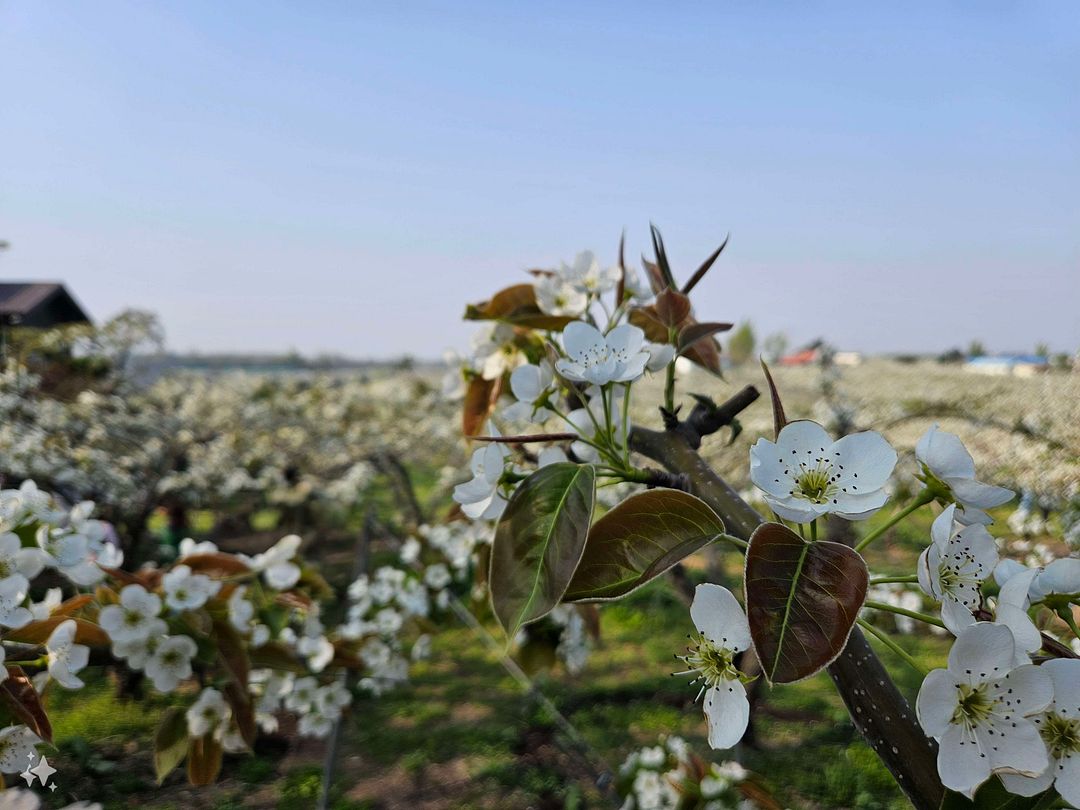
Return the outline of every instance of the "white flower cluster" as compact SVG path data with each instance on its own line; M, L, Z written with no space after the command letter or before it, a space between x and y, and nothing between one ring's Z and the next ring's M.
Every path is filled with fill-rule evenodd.
M657 745L645 747L630 754L620 766L617 786L624 799L621 810L747 810L753 810L756 804L742 795L738 788L750 774L737 762L712 763L706 771L703 764L694 762L688 744L679 737L672 736L660 739Z

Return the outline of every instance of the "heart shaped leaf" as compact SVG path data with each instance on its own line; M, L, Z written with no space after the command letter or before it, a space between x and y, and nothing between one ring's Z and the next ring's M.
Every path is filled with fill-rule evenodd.
M747 549L745 579L747 611L754 646L767 678L772 683L788 683L809 677L831 663L843 650L865 597L868 584L868 570L861 556L848 546L828 541L808 542L782 524L765 522L754 531Z
M490 574L490 588L494 612L509 637L513 638L521 626L543 617L560 602L582 557L593 509L595 494L595 473L592 466L569 463L557 463L539 469L521 484L511 498L498 524L492 546Z
M681 560L713 541L725 531L722 521L705 502L694 496L678 490L655 489L628 498L598 520L589 531L583 556L564 597L564 601L594 601L615 599L624 596L664 573Z

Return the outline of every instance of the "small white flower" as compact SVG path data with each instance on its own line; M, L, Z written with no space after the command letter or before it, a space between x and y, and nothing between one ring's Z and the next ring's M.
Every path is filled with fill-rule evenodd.
M14 773L22 771L27 765L31 754L36 753L35 746L41 740L24 725L13 725L0 729L0 773Z
M257 648L263 646L268 643L271 637L271 632L269 627L263 624L256 624L252 631L251 642L252 647Z
M616 266L601 268L594 254L590 251L583 251L576 256L572 265L562 263L558 276L584 293L592 295L599 295L615 288L621 275L621 270Z
M314 677L306 676L295 680L292 691L284 697L284 704L287 709L294 711L306 711L313 703L318 685Z
M558 317L571 317L576 318L584 313L588 305L588 295L573 284L555 274L545 274L538 279L534 285L537 304L540 310L545 314Z
M247 586L241 585L236 588L230 596L228 602L228 607L230 623L241 633L246 632L254 615L254 605L246 598Z
M749 648L751 641L748 622L740 604L728 589L712 584L697 585L690 615L699 634L688 654L678 657L690 667L684 674L696 673L694 683L701 681L702 685L697 697L704 695L704 711L708 721L710 746L715 749L732 748L742 737L749 721L749 704L740 674L734 663L735 654Z
M415 537L409 537L404 541L399 552L399 558L405 565L411 565L419 559L422 549L420 542ZM352 598L352 589L350 586L350 598Z
M99 615L99 624L113 642L125 642L145 638L156 626L154 620L161 612L161 600L156 594L148 593L142 585L131 584L124 587L120 593L120 605L108 605L102 608Z
M761 437L751 448L751 479L764 493L766 501L779 517L805 524L830 512L850 520L866 520L889 500L885 488L897 461L897 454L883 437L872 431L850 434L834 441L820 425L810 421L792 421L782 429L775 443Z
M1072 557L1055 559L1038 573L1031 583L1029 594L1031 601L1037 603L1045 600L1050 595L1073 595L1080 594L1080 558Z
M299 581L301 574L300 568L291 561L295 556L302 541L298 535L289 535L282 538L270 549L252 558L250 562L253 569L262 573L263 578L267 585L278 590L286 590L292 587Z
M548 391L555 379L550 366L546 361L538 365L528 364L520 366L513 371L510 378L510 385L517 402L505 409L504 416L512 421L532 421L541 423L549 417L550 413L547 409L536 405L537 401Z
M176 689L179 683L192 675L191 660L197 653L197 647L194 641L186 635L163 638L155 644L153 653L145 665L146 675L151 678L156 689L164 693L169 693Z
M187 710L186 715L189 736L195 738L200 737L215 729L227 719L230 713L229 708L223 696L217 689L207 688L202 691L194 704Z
M560 374L567 379L601 385L611 382L630 382L642 376L650 356L649 351L644 348L644 332L639 328L629 324L623 324L612 329L606 336L590 324L576 321L567 325L563 332L563 343L569 359L557 359L556 367Z
M89 539L85 535L43 524L36 533L36 540L42 552L45 564L52 567L75 584L84 586L93 585L104 579L105 574L94 560L91 552Z
M977 481L975 477L975 467L973 459L957 436L941 431L934 424L919 440L916 446L916 458L922 467L928 485L942 484L961 509L956 519L965 524L975 523L988 524L993 522L984 510L1004 504L1013 498L1014 494L1011 490Z
M0 626L16 629L24 626L32 620L34 614L22 604L26 601L28 585L26 578L20 575L12 575L0 582Z
M474 354L472 363L479 367L483 379L496 380L528 360L515 342L516 336L513 326L503 323L490 323L484 325L473 338L472 345Z
M1046 748L1050 764L1040 776L1033 777L1002 773L1001 778L1008 792L1024 796L1033 796L1043 792L1053 785L1064 800L1074 807L1080 807L1080 659L1053 659L1042 664L1040 669L1049 676L1053 686L1053 699L1042 714L1032 718Z
M437 563L428 567L424 573L424 580L426 585L431 589L438 590L443 588L450 584L451 580L451 576L445 564Z
M308 664L313 671L320 672L333 660L335 649L332 643L323 635L302 636L297 643L297 651L307 659Z
M67 689L78 689L84 687L84 682L75 675L88 664L89 656L89 647L74 642L77 627L76 622L70 619L62 622L55 627L46 642L48 675Z
M996 542L983 525L962 526L953 532L955 505L950 504L934 521L931 528L932 543L920 554L918 565L919 583L924 592L941 602L942 619L948 629L956 635L967 626L976 622L972 612L979 607L981 600L980 589L982 582L989 578L998 560Z
M165 603L172 609L178 611L194 610L201 607L221 589L221 583L203 574L194 574L187 565L178 565L163 576L163 586L165 593Z
M182 559L189 556L218 553L219 549L213 542L209 541L198 542L191 538L185 538L180 541L178 549L178 558Z
M111 649L114 656L125 660L130 668L141 671L155 652L159 643L164 640L168 629L166 623L160 619L151 620L145 636L125 641L113 641Z
M657 372L662 370L674 360L675 356L675 347L669 344L653 343L646 343L646 348L649 353L649 359L646 365L646 369L651 372Z
M499 493L499 484L509 452L501 443L491 442L473 452L470 464L473 477L470 481L457 485L453 492L453 499L462 506L462 510L470 519L495 519L501 514L506 505L506 499ZM498 435L498 432L489 426L490 435Z
M4 580L11 576L21 576L28 580L34 579L43 569L47 560L46 555L38 548L23 548L20 538L15 533L5 532L0 535L0 581Z
M1053 697L1053 687L1050 677L1042 668L1030 664L1014 667L1014 642L1012 632L1005 626L980 622L963 629L949 653L947 669L934 669L924 680L917 699L917 714L924 731L939 741L938 770L944 787L972 796L980 785L997 770L1035 777L1048 767L1048 757L1037 727L1029 718L1045 709Z

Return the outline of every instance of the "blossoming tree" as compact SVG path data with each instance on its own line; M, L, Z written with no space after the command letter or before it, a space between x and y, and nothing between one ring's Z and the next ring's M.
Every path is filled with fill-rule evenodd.
M750 387L720 405L700 395L687 413L677 395L677 365L688 360L719 375L721 348L714 337L732 324L697 321L690 295L722 252L723 244L679 287L659 233L652 229L655 261L644 261L647 287L622 258L606 271L589 252L557 270L533 270L534 281L508 287L466 310L466 318L485 323L462 370L464 384L463 431L477 443L468 480L453 495L469 518L495 521L489 578L493 611L511 638L563 605L620 599L714 542L745 557L741 594L717 584L698 585L689 614L695 633L682 661L698 685L713 748L731 749L744 734L752 711L747 687L759 675L774 686L799 681L827 668L857 728L916 807L1047 807L1057 798L1080 807L1080 667L1074 606L1080 598L1080 559L1064 558L1038 569L1000 558L987 510L1009 501L1012 491L977 480L974 462L957 437L932 427L916 446L917 488L912 498L860 538L843 525L866 520L887 506L899 456L882 435L869 429L834 439L820 424L787 420L780 395L765 368L773 406L774 433L751 446L748 471L763 500L768 518L742 499L697 454L704 439L731 425L758 394ZM946 668L927 673L912 709L867 641L864 631L923 671L867 613L885 612L945 629L955 637ZM899 577L872 577L862 552L891 528L934 503L942 506L915 572ZM648 374L664 375L660 430L630 424L630 401L640 381ZM883 588L919 589L940 608L940 617L872 597Z

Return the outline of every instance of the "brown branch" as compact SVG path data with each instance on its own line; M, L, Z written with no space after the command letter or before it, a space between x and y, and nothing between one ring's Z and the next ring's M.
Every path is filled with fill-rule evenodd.
M543 442L572 441L581 438L577 433L565 432L563 433L555 433L524 435L498 436L485 436L481 435L467 436L466 439L472 441L483 441L495 443L502 443L517 444Z
M857 626L852 632L844 651L828 670L856 728L881 759L907 797L918 810L937 810L945 793L937 772L937 744L923 733L915 714ZM654 460L673 472L684 474L689 478L692 492L707 502L724 520L728 532L747 541L763 518L702 460L680 431L660 432L634 428L630 445L638 452Z

